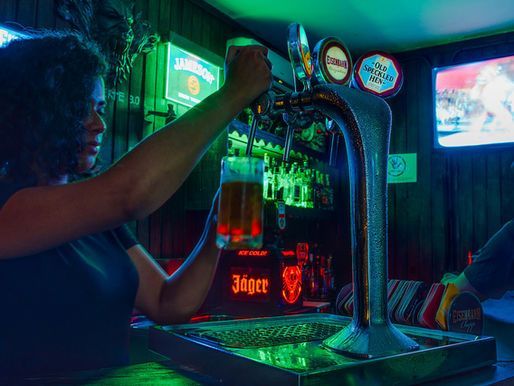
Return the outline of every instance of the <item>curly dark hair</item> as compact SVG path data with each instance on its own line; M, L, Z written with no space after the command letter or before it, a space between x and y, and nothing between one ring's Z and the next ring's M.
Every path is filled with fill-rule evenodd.
M82 123L89 113L91 96L96 80L107 72L106 61L95 44L74 32L57 32L45 31L33 35L29 38L14 40L0 50L0 164L6 176L15 180L35 179L36 175L34 166L47 178L56 178L65 174L74 173L78 162L78 156L85 144L85 130Z

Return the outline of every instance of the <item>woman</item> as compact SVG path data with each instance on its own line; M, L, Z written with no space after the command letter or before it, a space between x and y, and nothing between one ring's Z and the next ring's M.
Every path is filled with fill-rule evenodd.
M0 112L0 163L3 167L0 180L0 294L2 313L0 324L0 374L25 374L119 365L127 362L127 346L130 314L134 306L160 324L187 322L201 304L210 286L218 260L218 252L215 246L212 209L201 241L181 268L170 278L153 262L146 250L121 229L110 231L129 221L144 218L161 206L180 186L216 137L240 110L269 88L271 76L265 50L257 47L243 48L228 67L224 86L182 117L144 140L104 173L78 182L70 182L73 175L87 172L94 167L106 127L102 116L106 105L102 77L106 66L97 48L74 33L46 33L31 39L14 41L0 51L0 98L2 105Z

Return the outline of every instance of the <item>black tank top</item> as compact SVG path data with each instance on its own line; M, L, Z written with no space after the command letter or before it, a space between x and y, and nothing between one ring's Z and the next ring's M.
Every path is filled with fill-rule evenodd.
M52 249L34 255L10 259L0 260L0 375L24 375L113 366L127 364L129 359L128 354L129 322L138 285L138 274L115 230L85 236ZM14 192L20 188L0 181L0 208Z

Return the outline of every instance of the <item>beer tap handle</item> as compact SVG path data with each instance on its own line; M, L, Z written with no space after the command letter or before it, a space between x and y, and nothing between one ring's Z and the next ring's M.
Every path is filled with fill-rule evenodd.
M339 130L337 124L333 120L326 118L326 126L327 130L330 134L330 145L329 162L329 166L333 167L336 166L337 158L337 154L339 142L339 137L338 132Z
M267 92L263 94L252 103L250 107L253 113L252 122L248 136L248 139L246 151L246 156L251 156L255 137L258 126L262 118L268 115L271 111L273 107L274 101L274 94L271 92Z
M252 153L253 145L257 128L259 123L261 119L259 115L253 114L253 117L250 129L249 131L247 144L246 151L246 156L251 157Z
M286 120L287 127L285 140L283 156L283 161L287 163L288 161L289 163L289 157L292 145L294 134L294 129L290 123L289 124L288 118L284 118L285 122ZM285 117L289 114L284 114Z
M295 129L298 125L299 120L301 119L300 112L285 112L282 116L284 121L287 126L284 148L283 159L284 162L289 162L289 157L292 147Z

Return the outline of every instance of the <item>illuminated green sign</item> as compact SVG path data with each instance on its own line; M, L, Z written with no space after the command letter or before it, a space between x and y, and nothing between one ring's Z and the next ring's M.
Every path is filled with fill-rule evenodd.
M402 183L417 182L417 153L408 153L406 154L390 154L388 157L388 162L387 179L388 183Z
M213 64L189 52L170 43L168 47L168 63L166 89L166 99L191 107L202 101L205 98L219 89L220 77L220 67Z

